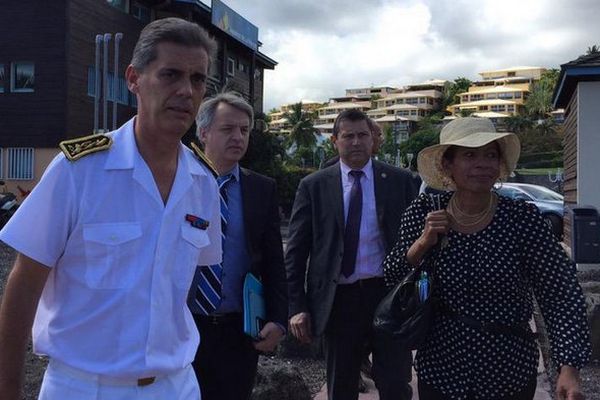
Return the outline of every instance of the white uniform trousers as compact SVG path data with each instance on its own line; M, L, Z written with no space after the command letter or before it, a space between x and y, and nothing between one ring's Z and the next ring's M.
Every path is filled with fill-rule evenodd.
M138 386L135 380L124 380L93 374L73 368L55 360L51 360L45 373L38 400L63 400L67 399L90 400L200 400L201 396L197 380L193 368L189 365L183 369L162 377L156 377L154 382L145 386Z

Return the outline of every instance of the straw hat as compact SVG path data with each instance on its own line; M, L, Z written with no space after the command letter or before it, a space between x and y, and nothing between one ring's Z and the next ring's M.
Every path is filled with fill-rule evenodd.
M444 171L442 160L444 152L451 146L458 146L476 148L484 146L496 140L500 147L502 161L500 167L500 179L505 180L515 169L520 153L520 143L518 138L514 133L506 132L497 132L493 123L487 118L464 117L453 120L442 129L440 135L440 144L427 147L420 152L417 160L418 170L421 177L427 185L435 189L448 190L456 189L452 180Z

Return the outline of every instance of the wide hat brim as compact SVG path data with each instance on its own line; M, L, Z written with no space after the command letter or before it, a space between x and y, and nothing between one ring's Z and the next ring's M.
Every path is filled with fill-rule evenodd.
M502 132L484 131L482 132L472 132L467 135L450 140L444 141L444 143L430 146L420 151L417 160L418 171L421 177L429 187L441 190L456 190L452 182L444 172L444 168L442 162L444 152L451 146L458 146L472 148L476 148L484 146L495 141L499 143L502 159L500 174L500 180L505 181L515 169L520 155L520 142L518 138L514 133L508 132Z

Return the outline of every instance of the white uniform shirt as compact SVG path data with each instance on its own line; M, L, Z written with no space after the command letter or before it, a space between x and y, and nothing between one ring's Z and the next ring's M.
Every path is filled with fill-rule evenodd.
M133 132L134 118L111 134L114 141L110 149L91 154L73 162L68 161L61 152L50 164L40 182L0 234L0 239L21 253L52 268L41 297L33 327L34 351L85 371L119 377L136 378L166 374L185 366L193 360L199 341L199 335L186 304L186 297L197 264L212 264L221 262L220 222L218 191L215 180L184 146L180 146L176 174L166 206L162 200L150 170L138 151ZM184 219L188 213L210 222L206 230L193 227Z
M356 282L358 280L384 276L383 275L382 263L385 256L385 248L378 222L377 217L373 170L372 165L372 161L370 159L361 170L364 173L361 179L362 197L362 209L359 238L359 242L357 254L355 270L353 274L347 277L340 273L339 284L348 284ZM348 175L353 170L340 160L341 177L344 206L344 218L347 219L350 200L351 189L354 183L354 178Z

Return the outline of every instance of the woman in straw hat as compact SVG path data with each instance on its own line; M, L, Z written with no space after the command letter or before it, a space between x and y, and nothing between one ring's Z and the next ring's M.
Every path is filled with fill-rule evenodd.
M428 194L420 195L406 211L403 217L398 242L383 264L387 285L397 284L440 241L441 249L436 257L435 275L441 306L424 344L418 351L415 364L419 379L419 398L423 400L444 399L532 399L536 389L538 358L538 346L528 324L532 316L534 294L540 306L548 327L554 365L560 368L557 383L557 397L563 399L582 399L578 371L588 360L591 352L583 295L577 282L575 268L556 240L535 206L494 194L492 189L497 180L505 180L514 169L519 158L520 144L516 134L497 132L489 120L481 118L461 118L451 122L442 129L439 144L422 150L418 158L418 167L422 178L430 187L450 191L440 196L442 210L435 210Z

